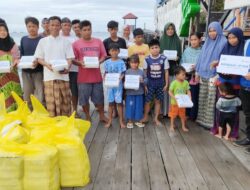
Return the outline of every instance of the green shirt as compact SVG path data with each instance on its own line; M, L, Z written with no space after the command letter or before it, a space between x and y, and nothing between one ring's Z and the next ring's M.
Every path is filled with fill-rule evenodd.
M187 94L187 93L190 88L188 81L184 80L183 82L180 82L176 80L175 80L171 82L169 90L174 94L174 96L178 94ZM172 97L171 99L171 105L175 105L177 104L175 100Z

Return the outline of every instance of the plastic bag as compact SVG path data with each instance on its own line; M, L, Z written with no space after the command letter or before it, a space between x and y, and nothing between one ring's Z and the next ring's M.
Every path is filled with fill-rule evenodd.
M29 139L29 134L28 130L18 125L15 126L11 128L9 128L9 129L5 134L4 129L6 129L6 127L2 129L2 131L1 135L3 139L11 141L22 144L24 144L28 143Z
M23 180L24 190L59 190L60 188L59 172L58 159L58 152L56 148L52 146L46 145L37 145L39 144L34 145L28 144L30 145L24 145L23 150L24 148L24 175Z
M59 152L59 160L60 176L61 186L64 187L84 186L88 184L90 180L89 178L90 172L90 164L88 155L85 146L82 142L80 138L60 136L58 136L54 139Z
M24 165L23 152L21 148L17 145L13 143L7 141L4 145L1 141L0 150L0 190L23 190L23 171Z

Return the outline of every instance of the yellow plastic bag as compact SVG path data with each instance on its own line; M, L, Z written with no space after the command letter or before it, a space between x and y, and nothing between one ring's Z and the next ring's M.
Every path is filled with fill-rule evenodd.
M24 166L23 153L22 149L17 145L13 143L7 141L4 145L1 141L0 148L0 190L23 190L23 170Z
M4 117L4 116L6 113L5 98L3 93L0 93L0 118Z
M29 145L24 145L23 150L24 148L24 176L23 178L24 190L59 190L60 188L59 172L58 159L58 152L56 148L52 146L46 145L37 145L39 144L34 145L28 144Z
M19 125L18 125L16 126L15 126L9 129L9 131L4 135L2 135L2 138L5 140L12 141L17 143L24 144L28 143L29 139L29 134L28 130L24 128Z
M61 186L64 187L84 186L88 184L90 179L89 180L90 170L90 164L88 155L85 146L82 142L80 138L70 137L60 136L58 136L54 139L59 152L59 160L60 176Z

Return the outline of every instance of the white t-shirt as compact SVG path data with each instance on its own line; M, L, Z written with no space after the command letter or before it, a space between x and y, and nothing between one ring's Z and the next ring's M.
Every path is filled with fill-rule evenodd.
M71 35L71 34L68 36L64 36L61 34L62 37L70 41L71 45L72 44L79 39L79 38L74 35ZM73 64L72 64L70 68L70 72L78 72L78 66Z
M73 51L72 45L69 41L64 38L60 36L54 37L50 35L50 36L43 38L40 40L36 49L34 57L37 58L44 59L48 64L51 60L60 59L72 59L75 57ZM67 74L61 74L58 72L53 72L44 67L44 81L58 80L69 81L69 75Z

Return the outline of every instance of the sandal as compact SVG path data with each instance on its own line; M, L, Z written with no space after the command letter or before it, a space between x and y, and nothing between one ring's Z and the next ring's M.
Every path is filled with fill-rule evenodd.
M127 128L132 129L134 127L133 124L134 123L127 123Z
M146 127L145 126L145 124L140 122L136 122L135 125L140 128Z

